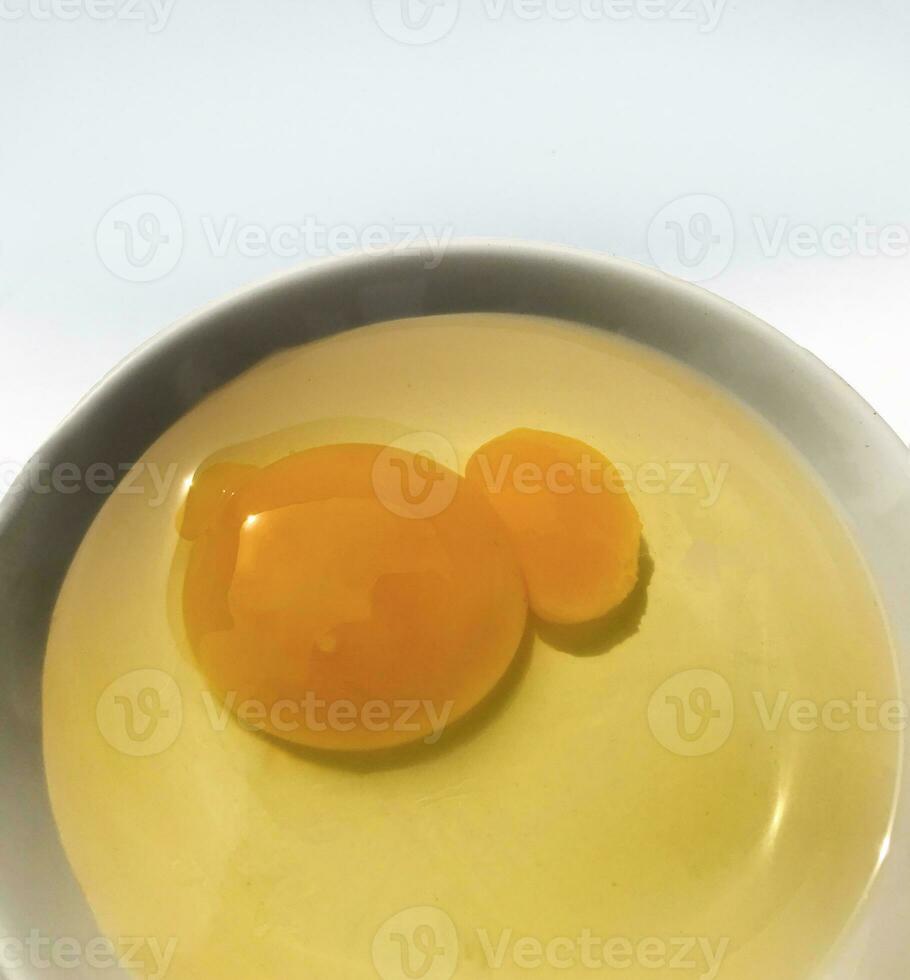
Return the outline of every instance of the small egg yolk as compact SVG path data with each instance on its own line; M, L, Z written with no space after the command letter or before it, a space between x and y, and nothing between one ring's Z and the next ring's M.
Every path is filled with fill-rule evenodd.
M442 729L474 707L500 680L514 657L526 626L527 600L523 578L506 530L483 494L452 471L402 450L363 444L323 446L294 454L263 468L219 463L197 473L188 495L180 534L192 542L183 591L184 620L190 644L210 684L245 722L291 742L323 749L370 750L418 740L435 741Z
M641 523L637 512L613 464L594 448L569 437L537 430L516 429L488 442L469 459L465 478L484 492L508 530L525 576L531 609L540 619L561 624L581 623L603 617L629 595L637 580L641 539Z

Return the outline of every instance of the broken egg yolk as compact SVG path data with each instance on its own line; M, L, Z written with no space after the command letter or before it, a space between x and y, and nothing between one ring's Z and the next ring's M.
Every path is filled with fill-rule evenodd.
M516 429L483 445L469 460L465 478L484 493L507 528L524 574L531 608L539 618L558 624L577 624L605 616L628 596L637 582L641 541L641 521L617 470L608 459L592 447L563 435L530 429Z
M262 468L232 463L216 464L197 473L187 497L180 531L192 543L183 587L183 615L189 642L210 684L243 721L285 740L322 749L367 750L440 737L443 727L465 714L489 693L512 663L526 626L526 587L506 529L483 493L450 470L400 449L349 443L302 451Z

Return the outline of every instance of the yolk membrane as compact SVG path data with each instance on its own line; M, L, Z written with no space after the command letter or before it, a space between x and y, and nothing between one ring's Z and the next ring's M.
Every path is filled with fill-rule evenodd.
M638 578L642 523L617 470L605 456L587 444L559 434L529 429L516 429L485 444L469 459L465 478L484 492L508 530L525 576L531 609L540 619L561 624L576 624L604 617L630 594Z
M403 450L367 444L344 444L305 450L262 468L234 463L216 464L197 474L188 494L180 534L192 543L183 590L184 620L190 644L212 687L250 724L291 742L322 749L367 750L438 737L442 727L465 714L489 693L510 666L526 627L527 601L523 577L507 531L483 493L450 470Z

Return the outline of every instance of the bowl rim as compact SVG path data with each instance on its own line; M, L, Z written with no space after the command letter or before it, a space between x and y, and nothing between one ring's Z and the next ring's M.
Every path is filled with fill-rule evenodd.
M638 261L563 243L490 236L457 236L447 244L443 260L470 253L502 252L514 257L554 258L560 257L621 270L670 285L673 289L698 296L702 301L726 310L742 320L741 327L811 357L820 373L836 378L846 389L844 393L872 412L880 426L892 437L902 451L908 451L908 446L868 400L841 375L810 349L800 344L784 332L733 301L713 292L700 282L690 282ZM76 402L42 443L46 444L112 377L157 354L160 347L167 345L183 332L192 330L200 319L218 315L237 304L252 300L273 288L284 288L291 281L304 283L311 277L334 275L358 264L369 264L402 254L404 250L392 247L323 258L282 269L237 287L197 306L173 322L162 327L121 358L92 386ZM406 252L423 257L432 254L418 247L410 247Z

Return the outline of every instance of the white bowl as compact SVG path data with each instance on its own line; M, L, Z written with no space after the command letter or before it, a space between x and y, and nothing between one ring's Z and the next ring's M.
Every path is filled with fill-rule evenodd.
M105 497L82 488L76 493L37 493L27 487L36 467L73 463L84 472L92 463L135 461L162 432L208 394L274 351L368 323L405 317L473 311L526 313L585 323L635 339L699 370L757 411L794 446L819 475L848 522L880 592L894 640L901 680L910 678L910 460L906 446L853 390L816 358L749 314L698 288L631 263L562 248L507 242L466 242L450 246L442 263L432 270L419 252L336 260L294 272L246 290L187 318L134 353L85 398L43 447L0 505L0 651L4 668L0 697L0 763L3 836L0 840L0 937L27 937L33 929L47 936L87 940L99 932L61 848L46 792L41 745L41 676L46 634L56 595L75 550ZM831 980L904 980L910 959L910 786L901 781L890 843L872 888L820 975ZM14 976L67 977L96 975L46 967Z

